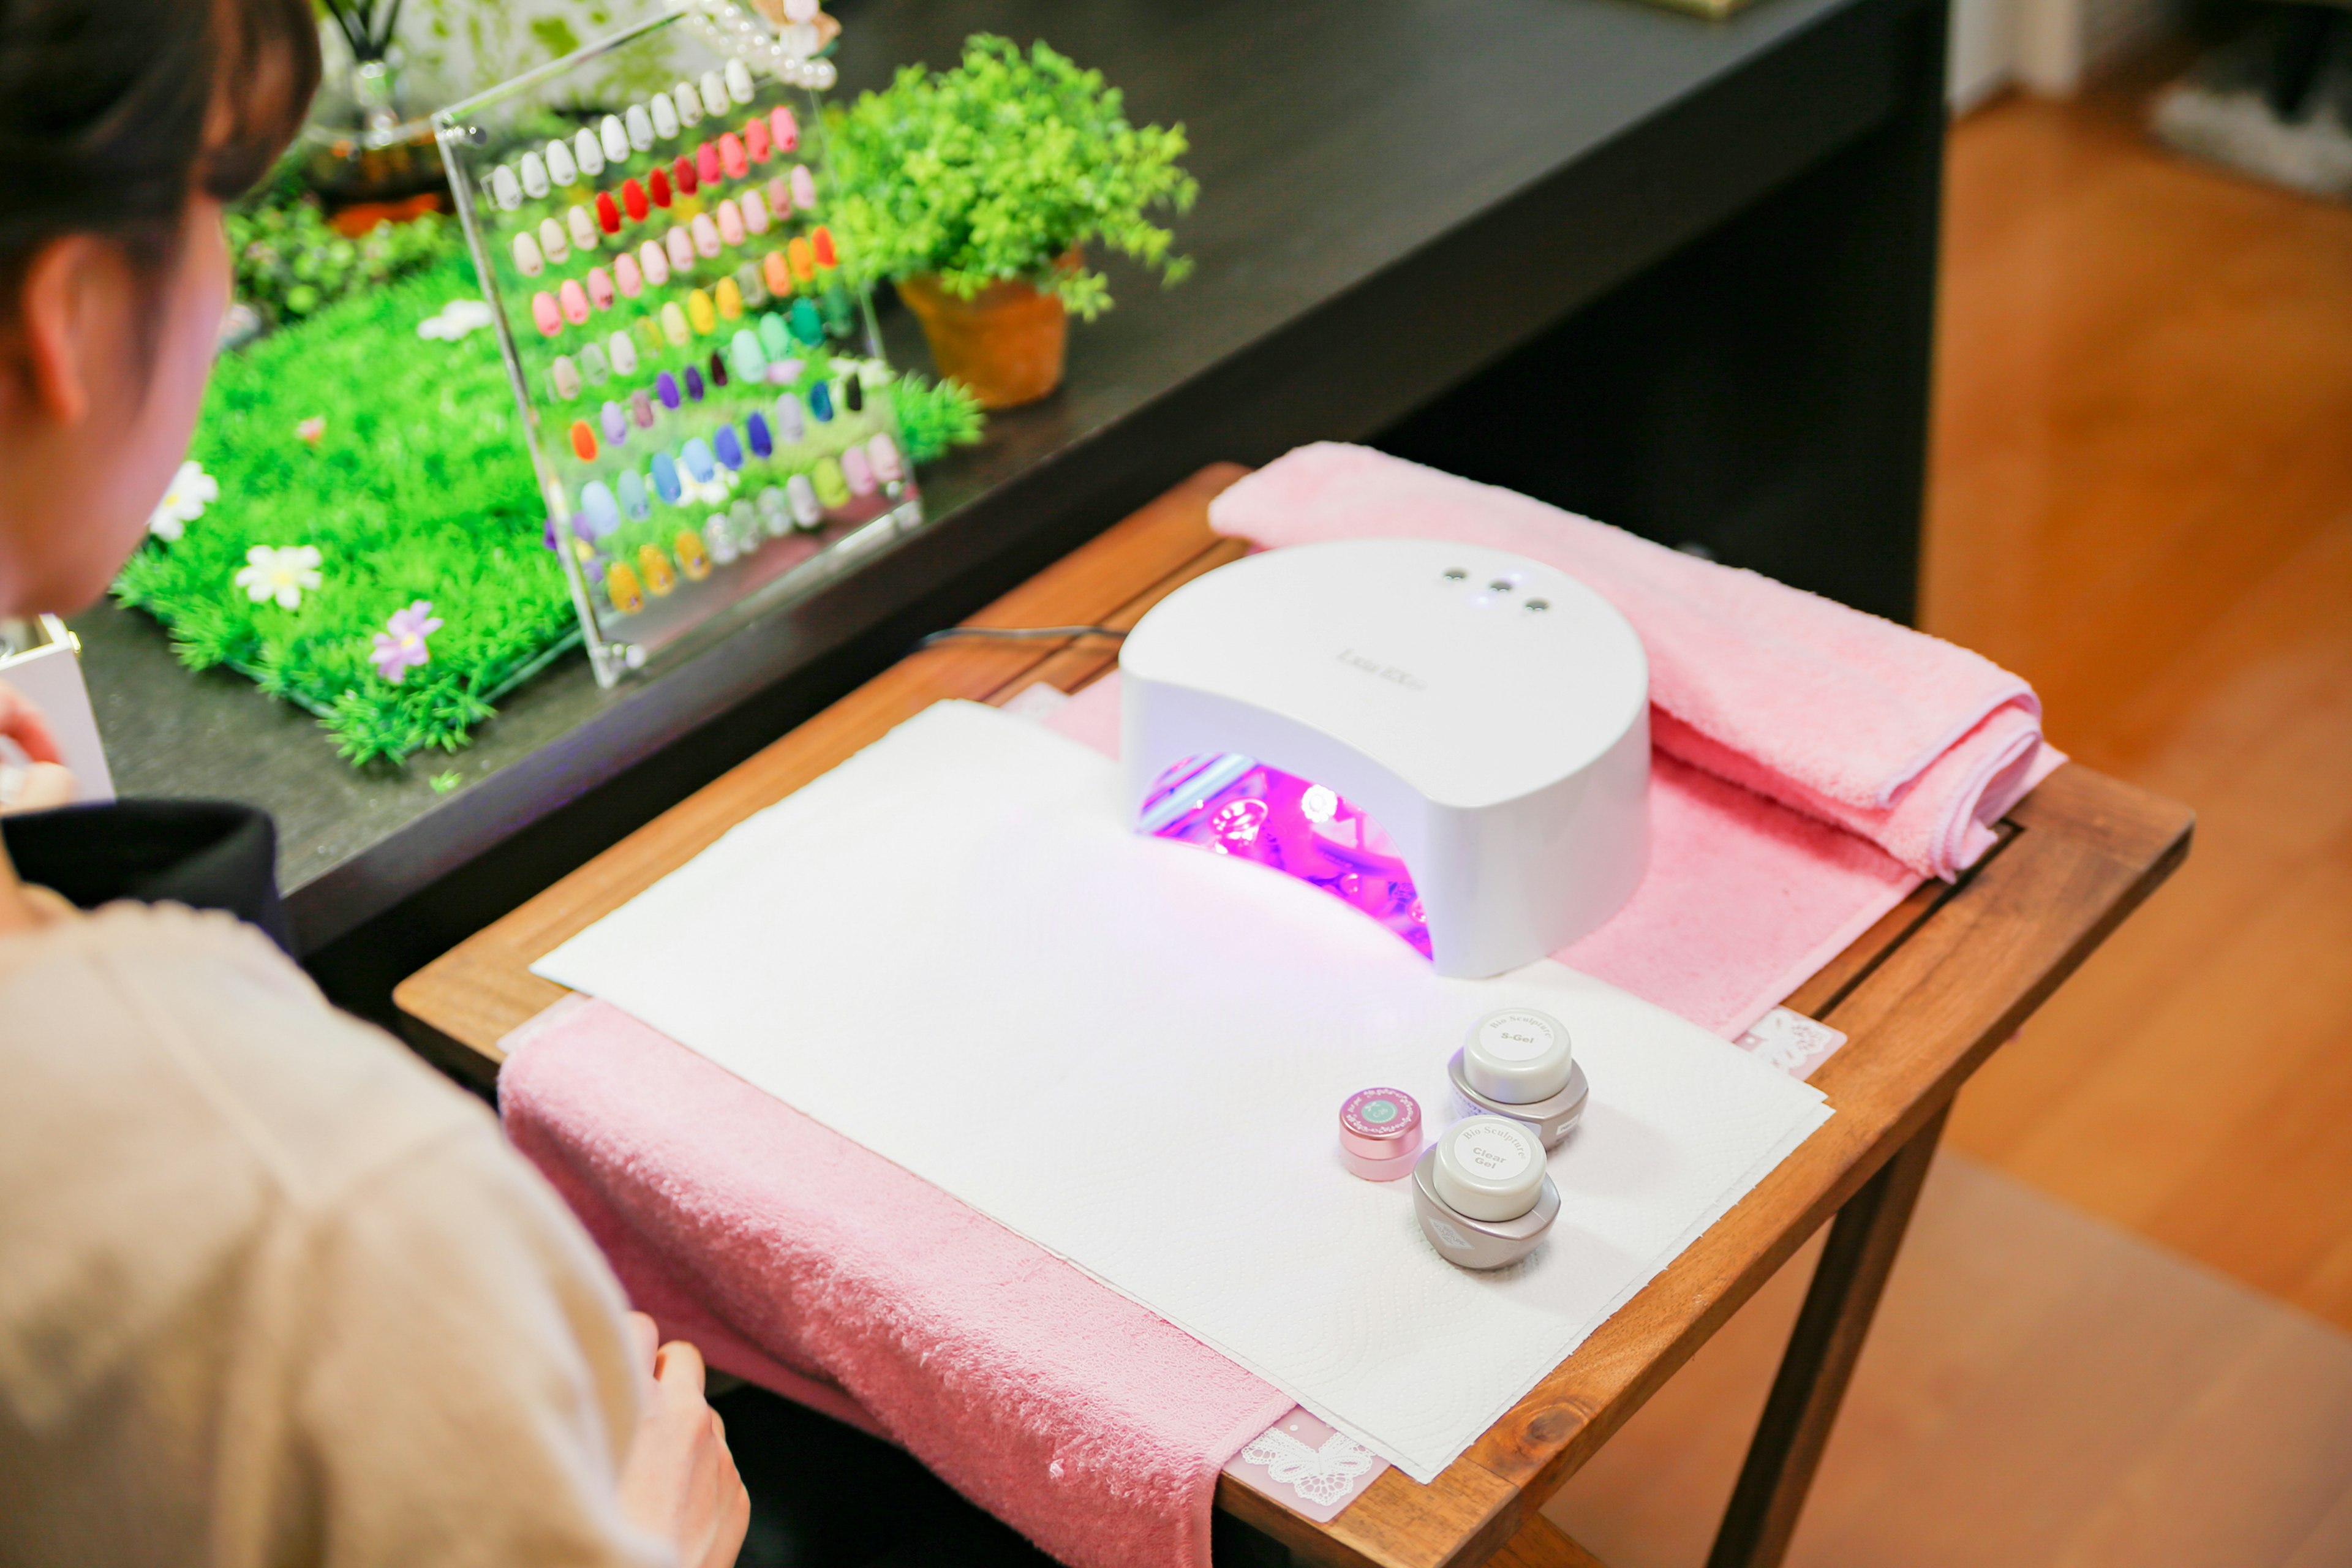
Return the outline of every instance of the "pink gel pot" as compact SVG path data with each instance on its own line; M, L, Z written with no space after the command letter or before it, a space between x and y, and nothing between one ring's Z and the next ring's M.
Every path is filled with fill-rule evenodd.
M1422 1147L1422 1118L1418 1103L1405 1092L1389 1088L1373 1088L1357 1091L1344 1102L1339 1113L1339 1152L1342 1163L1350 1173L1368 1181L1387 1182L1410 1174Z

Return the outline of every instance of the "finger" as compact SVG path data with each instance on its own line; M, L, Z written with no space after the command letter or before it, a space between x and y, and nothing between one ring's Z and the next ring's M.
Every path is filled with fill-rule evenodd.
M702 1397L705 1385L705 1366L699 1350L688 1341L672 1341L661 1347L656 1357L656 1376L666 1391L689 1394L698 1400Z
M726 1451L725 1424L721 1415L715 1408L711 1408L709 1413L710 1429L722 1452Z
M651 1316L641 1311L632 1310L626 1314L628 1330L635 1351L636 1364L650 1377L655 1374L658 1355L659 1333L657 1325Z
M42 711L8 685L0 682L0 735L13 742L24 752L28 761L38 763L62 763L63 758Z
M71 804L76 795L75 780L70 771L53 763L38 763L26 768L24 779L15 799L7 804L6 809L13 811L34 811L49 809Z

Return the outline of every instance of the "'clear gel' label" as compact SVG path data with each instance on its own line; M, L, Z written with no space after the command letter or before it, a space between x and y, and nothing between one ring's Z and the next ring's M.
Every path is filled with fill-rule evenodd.
M1454 1156L1463 1169L1485 1181L1499 1184L1510 1183L1523 1175L1536 1158L1534 1138L1516 1125L1494 1117L1475 1119L1454 1135Z

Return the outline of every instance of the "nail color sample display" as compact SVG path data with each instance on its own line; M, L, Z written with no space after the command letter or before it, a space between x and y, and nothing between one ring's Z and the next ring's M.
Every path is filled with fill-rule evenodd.
M604 685L749 593L795 595L834 574L829 548L856 540L842 560L922 522L919 500L898 433L891 371L825 212L826 180L814 88L831 84L830 63L791 56L767 35L744 39L745 58L729 58L673 13L639 23L541 74L529 75L436 115L435 126L524 416L520 426L553 514L547 534L573 585L590 655ZM646 84L614 103L610 81ZM574 105L610 102L583 124Z

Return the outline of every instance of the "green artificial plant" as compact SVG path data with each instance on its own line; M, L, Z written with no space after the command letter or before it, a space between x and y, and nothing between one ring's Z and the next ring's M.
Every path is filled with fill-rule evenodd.
M268 181L225 214L224 224L232 259L235 298L253 308L266 327L303 320L343 300L427 268L464 252L464 239L456 222L429 212L408 222L382 222L358 237L336 230L302 177L302 154L298 151L282 160Z
M835 195L830 217L849 263L867 280L935 275L946 291L967 299L999 280L1020 279L1056 293L1071 311L1089 321L1112 302L1102 273L1066 259L1075 248L1093 245L1134 259L1173 284L1190 268L1188 260L1171 254L1171 234L1150 215L1188 210L1199 187L1178 162L1189 147L1181 125L1133 127L1124 117L1121 92L1039 41L1026 54L1007 38L982 34L968 39L961 64L944 72L905 67L887 89L826 113Z

